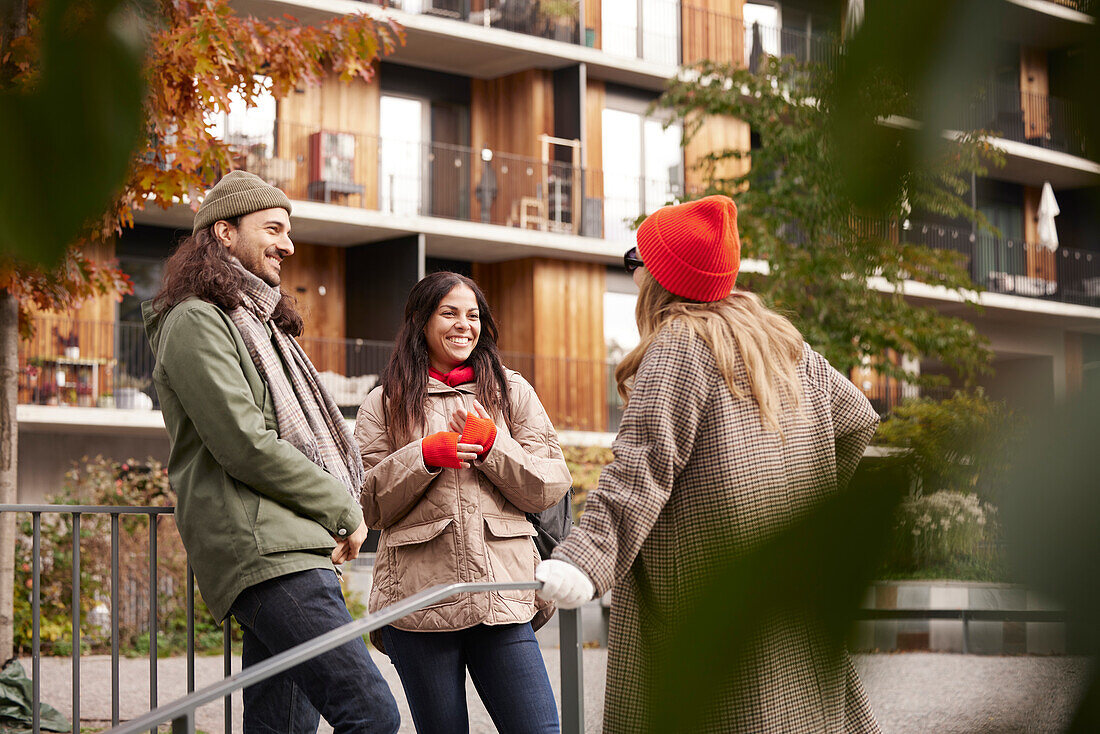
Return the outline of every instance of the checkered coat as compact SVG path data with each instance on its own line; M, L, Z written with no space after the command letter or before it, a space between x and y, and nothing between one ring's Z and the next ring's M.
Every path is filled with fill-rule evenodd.
M797 371L804 391L801 415L781 419L786 441L763 428L757 406L751 398L735 400L718 371L711 350L686 327L672 323L661 332L643 357L613 450L615 460L602 473L597 490L589 494L583 519L553 555L585 570L601 595L611 588L612 596L604 731L610 734L651 731L649 677L671 640L668 625L653 621L677 615L698 591L705 568L685 567L687 557L717 564L721 559L704 551L710 543L717 549L719 538L732 538L732 553L744 552L786 525L823 496L848 482L879 420L864 395L807 345ZM840 660L828 653L825 639L813 617L793 609L778 612L751 642L748 663L707 720L706 732L879 732L860 680L845 652ZM743 365L736 376L746 395L750 394Z

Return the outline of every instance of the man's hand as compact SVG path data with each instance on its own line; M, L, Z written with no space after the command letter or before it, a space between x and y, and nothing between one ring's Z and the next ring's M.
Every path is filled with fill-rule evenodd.
M331 559L335 565L339 565L349 560L353 560L358 557L361 547L366 540L369 530L365 522L361 521L357 529L349 537L337 539L337 544L332 553Z

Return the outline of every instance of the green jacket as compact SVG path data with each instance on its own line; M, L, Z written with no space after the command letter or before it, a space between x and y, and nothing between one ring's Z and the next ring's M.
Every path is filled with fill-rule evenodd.
M176 522L203 598L216 619L223 620L239 592L264 580L304 570L333 567L330 558L335 536L349 536L362 522L362 510L342 484L278 435L273 400L230 316L211 303L191 297L162 314L155 313L150 302L143 304L145 326L156 360L153 375L171 445L168 467L170 482L177 493Z

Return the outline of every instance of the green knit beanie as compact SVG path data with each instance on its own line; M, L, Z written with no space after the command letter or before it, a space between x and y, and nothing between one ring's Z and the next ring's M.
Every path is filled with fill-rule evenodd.
M228 220L261 210L280 207L291 213L291 202L283 191L267 183L255 174L239 170L235 170L226 175L208 191L201 205L195 214L193 234L220 220Z

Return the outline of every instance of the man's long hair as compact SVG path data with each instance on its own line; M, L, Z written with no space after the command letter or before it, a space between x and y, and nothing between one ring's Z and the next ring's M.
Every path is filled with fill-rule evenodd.
M425 409L430 363L429 351L424 331L429 320L444 297L457 285L466 285L474 293L478 306L481 328L478 340L466 364L474 369L477 398L491 416L502 415L510 427L512 418L507 381L497 345L498 331L485 296L473 280L454 272L437 272L424 277L411 290L405 309L404 322L396 339L394 352L381 377L386 404L387 429L393 446L403 445L415 437L415 432L425 426Z
M212 225L182 240L165 264L161 290L154 298L153 305L156 311L165 313L186 298L194 296L211 303L228 312L241 305L244 277L234 265L227 248L217 240ZM296 309L295 299L284 291L272 317L273 322L286 333L296 337L302 333L303 321ZM240 218L227 221L235 227L239 226Z

